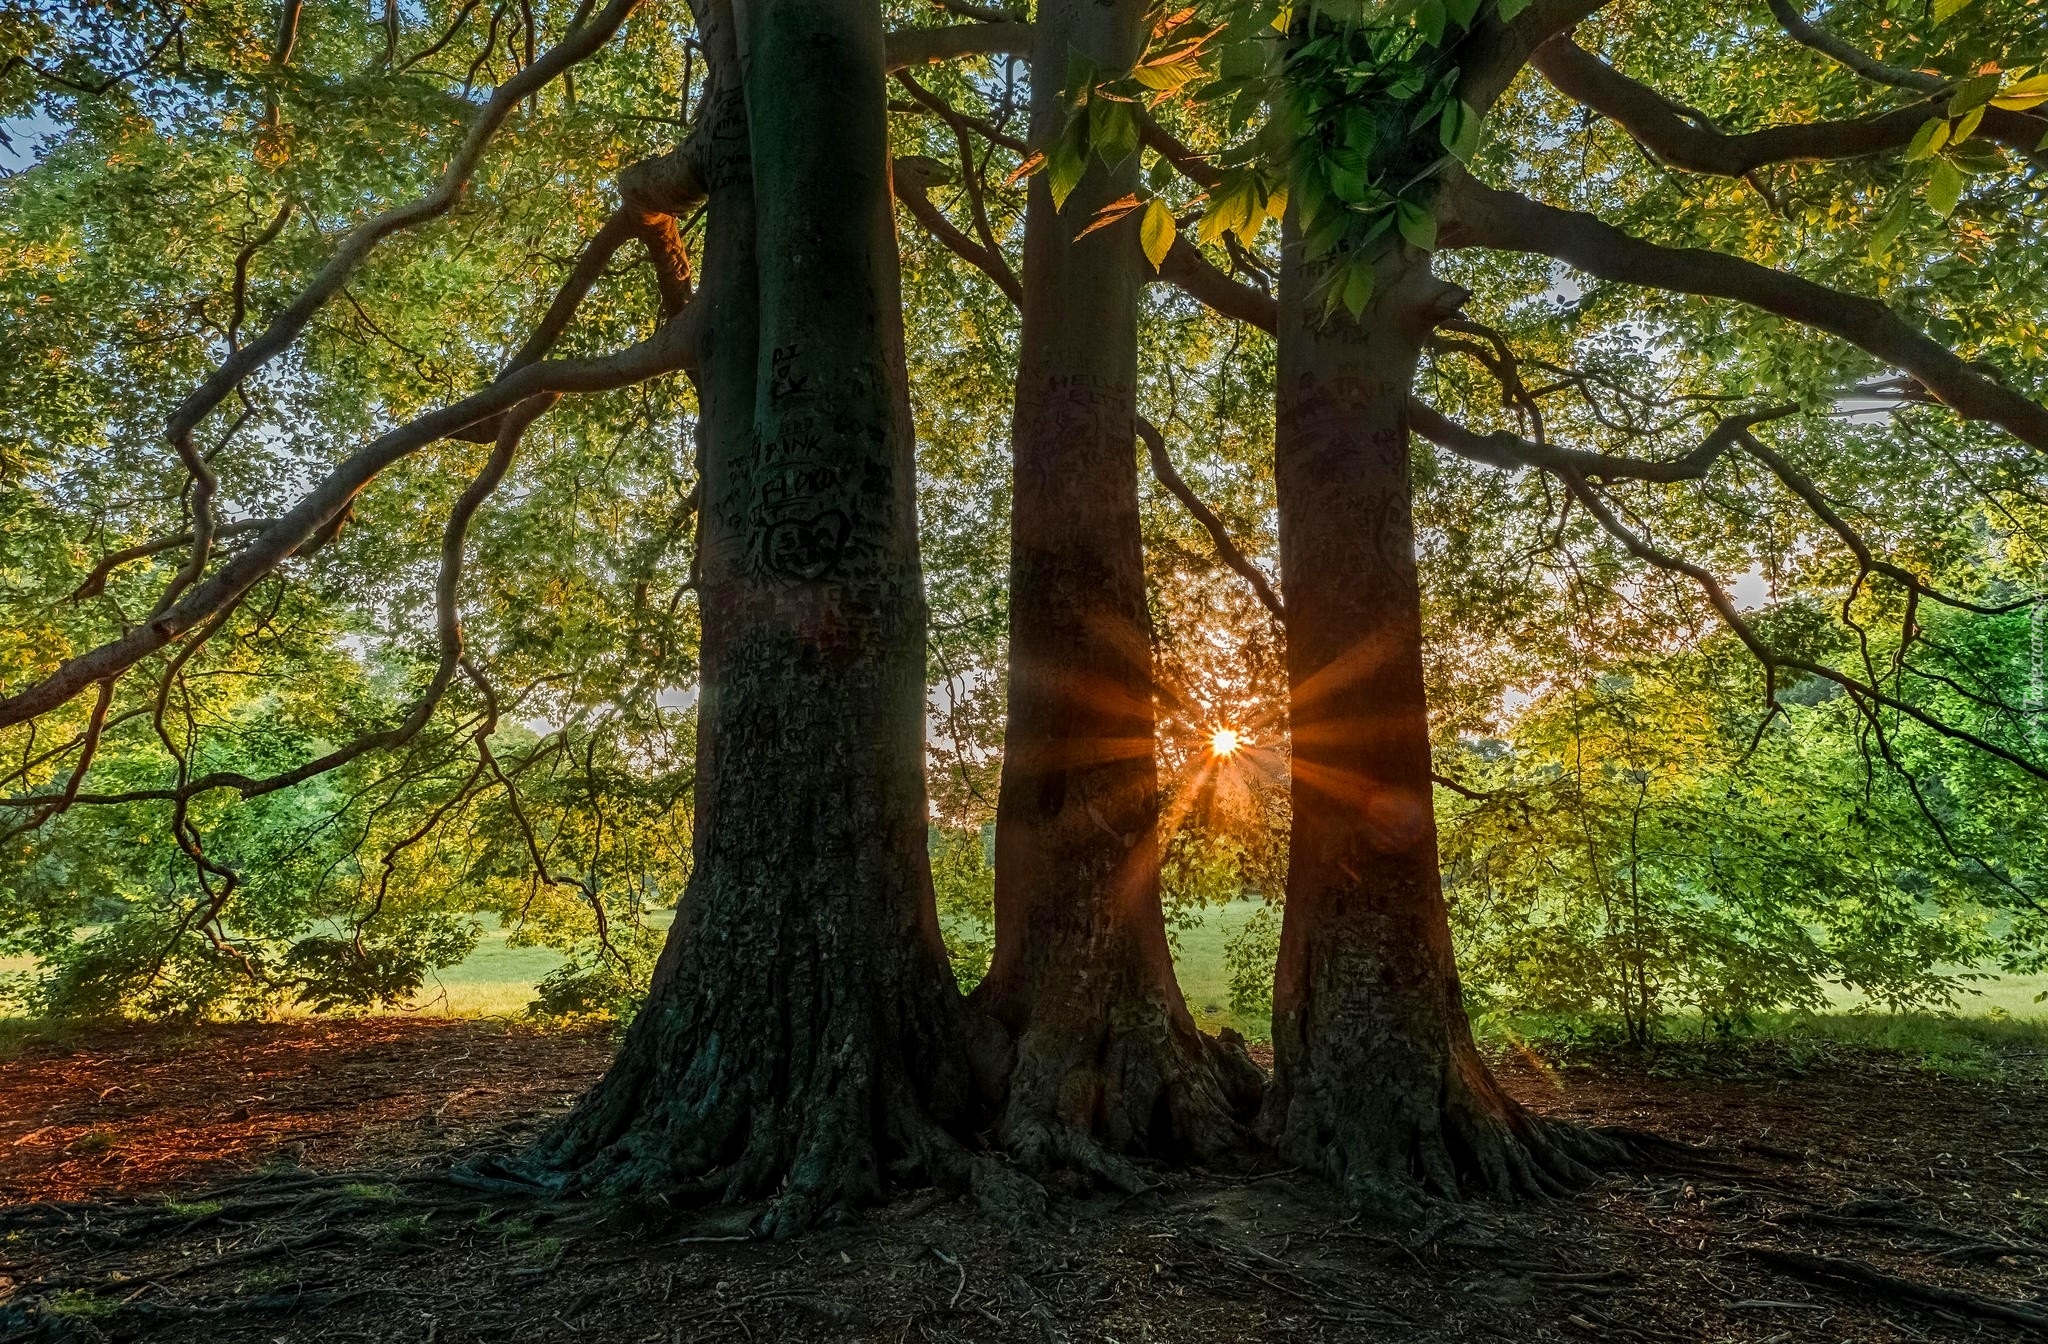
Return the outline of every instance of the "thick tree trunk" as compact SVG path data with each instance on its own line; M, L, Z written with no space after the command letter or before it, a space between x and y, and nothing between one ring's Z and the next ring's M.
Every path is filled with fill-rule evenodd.
M1174 978L1158 896L1159 809L1149 620L1142 560L1135 456L1137 315L1142 260L1132 235L1136 218L1076 240L1101 208L1137 187L1137 154L1111 169L1096 160L1060 210L1042 173L1031 179L1027 210L1021 350L1015 407L1008 716L996 846L996 951L974 1002L1010 1032L1016 1051L1000 1137L1031 1166L1066 1165L1128 1183L1134 1176L1113 1154L1210 1155L1237 1137L1233 1111L1257 1102L1258 1070L1195 1028ZM1050 144L1063 124L1060 83L1075 52L1107 74L1129 67L1142 47L1145 6L1137 0L1046 0L1035 17L1032 126L1035 143Z
M928 879L923 758L925 628L886 146L879 12L866 0L756 0L739 35L722 8L701 23L720 81L713 105L706 273L713 313L702 358L700 595L703 635L694 871L645 1003L611 1072L541 1146L541 1156L580 1188L613 1195L777 1199L761 1230L783 1234L882 1196L887 1180L963 1176L967 1160L946 1129L970 1123L977 1092L968 1068L967 1016L946 964ZM735 36L749 47L742 81Z
M1406 406L1423 339L1462 302L1462 292L1431 277L1425 257L1392 254L1381 263L1375 302L1360 325L1339 314L1325 323L1294 236L1285 239L1281 289L1276 477L1288 629L1293 766L1290 868L1274 999L1275 1074L1261 1121L1283 1158L1331 1178L1356 1208L1396 1216L1413 1215L1423 1198L1485 1193L1504 1196L1553 1189L1580 1175L1585 1136L1539 1123L1501 1090L1476 1051L1462 1003L1439 872L1423 669Z

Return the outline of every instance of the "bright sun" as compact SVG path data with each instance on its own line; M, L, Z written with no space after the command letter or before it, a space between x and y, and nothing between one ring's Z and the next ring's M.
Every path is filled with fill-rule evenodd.
M1236 730L1231 728L1220 728L1213 731L1210 738L1210 750L1216 757L1227 757L1232 755L1239 749L1240 743L1239 736Z

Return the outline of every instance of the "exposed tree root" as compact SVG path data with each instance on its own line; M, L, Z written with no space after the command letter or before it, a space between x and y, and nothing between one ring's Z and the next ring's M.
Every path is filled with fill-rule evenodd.
M1741 1249L1757 1259L1810 1280L1876 1291L1896 1299L2027 1327L2031 1333L2048 1337L2048 1312L2030 1303L1991 1298L1943 1285L1925 1283L1884 1272L1859 1261L1768 1246L1748 1245Z
M1447 1059L1382 1045L1381 1051L1346 1049L1355 1059L1320 1059L1314 1069L1296 1069L1291 1087L1270 1094L1262 1126L1282 1159L1323 1176L1338 1187L1349 1209L1368 1216L1409 1224L1425 1221L1435 1204L1474 1197L1507 1201L1560 1196L1594 1183L1596 1167L1624 1164L1631 1157L1625 1140L1531 1114L1501 1090L1469 1042L1452 1046Z
M1042 1205L1042 1191L972 1150L968 1141L982 1101L966 1047L967 1016L957 994L911 951L893 968L879 955L849 973L826 974L827 962L802 958L787 977L677 974L672 984L658 986L607 1075L550 1134L507 1168L556 1192L671 1208L713 1202L766 1205L749 1223L753 1235L776 1238L847 1219L859 1208L883 1203L892 1189L933 1183L969 1195L1004 1218L1026 1217Z
M1265 1078L1235 1031L1213 1038L1195 1028L1184 1008L1153 995L1104 996L1089 1003L1077 994L1058 1004L1039 1003L1010 1043L1007 1092L997 1128L997 1140L1025 1170L1042 1175L1064 1172L1131 1195L1153 1187L1140 1162L1210 1162L1247 1146Z

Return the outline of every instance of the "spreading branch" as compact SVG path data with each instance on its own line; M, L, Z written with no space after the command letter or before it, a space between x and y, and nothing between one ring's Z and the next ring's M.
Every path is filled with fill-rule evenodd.
M1576 44L1569 35L1559 35L1536 50L1530 63L1560 92L1617 123L1662 162L1685 171L1739 178L1771 164L1850 159L1905 148L1925 122L1946 115L1946 98L1934 98L1863 118L1780 125L1743 133L1726 133L1701 123L1653 88L1629 77ZM1993 107L1985 109L1977 134L2031 159L2048 126L2048 119Z
M2037 450L2048 452L2048 410L1997 382L1897 316L1882 303L1715 251L1661 246L1629 235L1591 215L1550 206L1516 193L1489 188L1463 172L1453 172L1446 181L1444 246L1497 248L1554 257L1601 279L1736 301L1841 338L1890 366L1905 371L1963 418L1993 422Z
M1809 21L1787 0L1768 0L1771 13L1794 40L1826 56L1871 82L1930 93L1941 90L1947 83L1939 76L1883 62L1836 35Z
M640 0L615 0L549 51L497 87L489 101L471 119L461 145L433 190L414 201L388 209L350 231L314 278L254 341L231 351L214 372L174 410L165 433L191 479L192 546L190 556L161 596L151 623L167 619L182 591L199 581L208 564L216 530L212 507L218 481L193 440L196 427L253 373L288 348L322 307L342 289L371 252L387 237L444 215L460 198L491 140L520 102L602 47L635 9Z
M92 684L122 672L220 613L284 560L303 551L342 516L359 492L388 467L431 444L539 394L599 392L644 381L686 367L696 343L693 318L701 309L694 305L646 340L614 354L590 359L545 361L524 367L476 393L391 429L345 459L291 509L256 534L252 542L160 614L118 638L71 659L34 684L0 700L0 728L52 710Z

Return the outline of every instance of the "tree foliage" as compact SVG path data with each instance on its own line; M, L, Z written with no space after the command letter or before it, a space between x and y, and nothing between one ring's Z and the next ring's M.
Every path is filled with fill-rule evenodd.
M1143 189L1086 226L1125 231L1156 273L1142 325L1146 554L1169 817L1164 895L1183 914L1251 892L1277 901L1285 855L1284 593L1274 592L1272 299L1283 214L1296 212L1330 312L1371 313L1378 257L1427 251L1470 299L1435 333L1415 395L1415 476L1446 871L1473 994L1504 1009L1615 1014L1636 1034L1678 1008L1727 1022L1848 984L1884 1004L1948 1003L1963 968L2044 966L2041 403L2048 395L2042 15L2030 0L1832 6L1349 1L1298 13L1251 2L1162 9L1132 70L1055 70L1070 114L1050 145L1025 143L1029 83L1007 15L887 8L899 31L986 30L963 60L898 69L891 103L931 637L933 872L963 981L986 967L989 858L1005 687L1007 447L1026 176L1069 189L1089 160L1141 159ZM369 444L397 443L334 523L152 649L1 731L0 951L40 959L19 992L44 1013L206 1014L400 1003L471 946L481 911L572 955L542 996L554 1011L611 1011L643 986L654 942L644 923L688 878L696 680L694 398L656 350L686 287L660 249L700 257L693 215L650 226L620 191L697 131L704 57L679 6L491 3L80 4L0 15L0 106L21 163L0 183L0 689L14 696L176 609ZM508 441L481 415L457 436L409 429L544 354L570 393ZM294 306L381 213L419 202L300 321ZM1275 924L1266 916L1232 950L1242 1007L1259 1003ZM241 359L244 374L176 438L195 391ZM1252 749L1214 763L1206 735L1228 723ZM564 293L574 319L531 348Z

